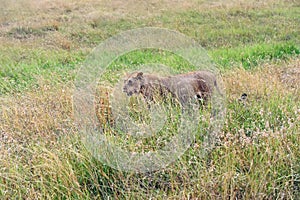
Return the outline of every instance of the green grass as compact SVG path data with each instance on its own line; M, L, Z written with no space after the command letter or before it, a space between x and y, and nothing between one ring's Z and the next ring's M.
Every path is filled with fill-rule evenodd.
M224 48L209 52L212 58L221 68L231 69L235 66L240 65L246 69L250 69L259 65L265 62L269 62L281 60L286 60L292 57L297 57L300 53L300 48L296 45L288 42L288 43L267 44L263 43L261 44L257 44L253 46L247 46L232 48Z
M224 9L209 11L202 11L192 10L177 12L166 12L157 17L148 18L141 20L129 18L121 19L116 21L110 22L101 18L92 21L90 27L87 26L87 30L77 31L71 34L72 38L82 43L95 44L119 32L130 29L152 26L174 29L193 38L203 46L209 50L219 48L230 48L245 45L251 45L263 43L278 43L282 42L299 43L299 30L298 28L300 11L298 7L285 8L281 7L273 9L260 9L248 10L234 9L229 11Z
M58 82L64 82L73 80L75 75L75 68L84 58L84 54L80 52L74 53L70 53L62 50L56 51L51 51L43 49L33 49L11 48L3 48L2 52L5 55L0 58L0 66L1 64L0 75L1 78L0 83L0 94L15 93L19 93L29 89L39 87L38 80L42 77L47 80L52 80L53 83Z
M286 42L290 41L294 43L299 41L298 35L300 34L296 27L299 22L299 9L295 6L294 8L284 9L286 8L264 9L252 10L244 11L240 9L236 10L213 12L207 11L203 12L191 11L180 13L168 18L170 23L178 22L177 29L188 35L194 37L205 47L209 49L219 47L234 47L246 44L253 44L275 42L279 42L283 41ZM184 25L189 23L189 26Z
M4 51L6 56L2 57L0 61L2 65L0 72L0 77L4 77L0 81L0 94L20 92L34 87L38 87L37 78L39 76L49 79L55 78L56 81L69 81L74 80L75 70L84 59L85 53L80 52L72 53L65 51L51 51L40 49L26 51L18 49L5 49ZM224 69L229 70L237 66L242 66L246 69L250 69L264 63L290 59L296 57L300 54L300 48L294 44L288 43L281 43L277 44L262 44L251 46L247 46L232 48L223 48L209 51L208 53L219 69ZM191 70L197 70L185 60L175 55L171 52L152 50L140 50L131 52L120 57L109 66L108 69L117 70L125 70L147 64L162 64L170 67L175 73L184 72ZM105 74L109 74L113 71L109 70ZM112 81L115 79L108 78Z

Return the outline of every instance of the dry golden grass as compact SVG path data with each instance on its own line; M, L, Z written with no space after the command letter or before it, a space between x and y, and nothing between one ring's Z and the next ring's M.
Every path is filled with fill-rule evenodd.
M55 141L57 136L60 134L68 133L70 131L68 128L72 122L72 103L71 99L72 93L72 89L67 85L62 85L58 87L41 80L41 84L40 87L34 90L13 96L8 96L1 99L1 116L0 121L1 125L0 130L5 135L23 143L32 142L36 140L40 140L47 142Z
M254 100L258 100L262 98L267 98L276 92L283 96L290 94L294 94L296 97L299 96L300 78L300 61L298 58L287 63L283 62L275 65L273 64L265 64L251 71L240 68L235 70L229 71L224 75L224 81L227 92L230 94L229 99L238 99L242 93L247 93Z
M96 106L96 114L98 119L101 126L104 126L108 124L113 124L114 120L112 119L111 106L110 102L109 101L109 97L112 91L111 88L110 88L103 86L99 86L97 89L97 93L98 93L96 98L98 99L95 106Z

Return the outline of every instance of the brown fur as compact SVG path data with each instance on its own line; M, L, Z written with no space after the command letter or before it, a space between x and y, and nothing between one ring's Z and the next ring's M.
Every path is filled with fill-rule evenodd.
M123 91L129 96L140 94L147 100L153 101L156 94L165 97L169 92L174 97L175 97L179 100L181 104L185 104L188 100L195 97L204 101L207 101L211 96L214 88L218 89L215 76L213 73L206 71L197 71L178 75L165 77L161 77L151 74L144 74L141 72L135 72L128 76L124 83Z

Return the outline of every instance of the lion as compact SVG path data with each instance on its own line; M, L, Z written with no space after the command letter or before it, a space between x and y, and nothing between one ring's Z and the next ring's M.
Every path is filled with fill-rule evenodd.
M193 72L182 74L172 76L162 77L152 74L148 74L141 72L135 72L129 75L124 81L123 92L127 94L127 96L137 95L141 94L146 101L154 101L156 96L165 97L169 94L180 102L181 105L185 105L192 99L197 99L205 103L210 99L215 89L220 93L217 83L216 76L212 72L208 71L196 71Z

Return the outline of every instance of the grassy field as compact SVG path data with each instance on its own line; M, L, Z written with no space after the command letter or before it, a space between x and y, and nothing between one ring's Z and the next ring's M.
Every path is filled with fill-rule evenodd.
M263 1L227 0L157 1L138 2L133 0L123 1L97 1L93 0L45 1L30 0L10 1L0 0L0 190L0 199L7 199L151 199L298 199L300 195L300 15L300 2L291 0L267 0ZM72 97L74 89L74 80L80 65L100 42L120 32L130 29L153 26L176 30L196 40L205 48L221 73L226 90L226 99L227 111L224 124L218 136L221 142L206 157L202 156L201 141L196 140L183 156L163 170L144 174L139 174L117 171L103 164L93 157L82 143L74 121ZM190 71L189 65L180 59L160 51L135 51L115 61L112 67L128 66L132 67L151 62L174 66L178 72ZM247 102L242 103L237 100L243 92L248 94Z

